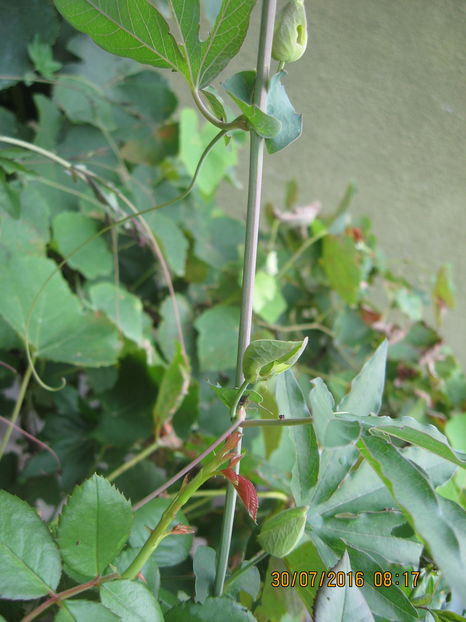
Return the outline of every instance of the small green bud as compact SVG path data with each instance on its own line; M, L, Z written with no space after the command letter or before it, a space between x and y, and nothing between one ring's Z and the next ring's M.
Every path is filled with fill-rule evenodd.
M281 11L277 17L275 24L272 54L273 58L280 62L293 62L299 59L305 52L307 45L307 24L304 0L291 0Z

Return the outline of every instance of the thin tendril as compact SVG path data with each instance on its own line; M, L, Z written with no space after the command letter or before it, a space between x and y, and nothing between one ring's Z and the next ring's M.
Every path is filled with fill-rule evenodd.
M188 187L176 197L158 205L128 215L106 226L77 247L63 260L57 265L38 290L33 299L26 318L25 331L25 346L27 359L35 379L42 388L51 391L60 391L66 386L66 379L62 377L60 385L56 388L46 384L40 377L35 367L29 340L29 332L32 315L40 297L50 281L62 268L67 262L71 258L85 246L112 229L131 220L138 216L172 205L186 198L191 192L194 186L201 168L208 154L218 141L226 134L227 130L223 129L211 140L204 150L197 164L194 174ZM94 189L92 181L96 181L119 197L133 210L134 206L127 197L107 182L91 172L75 166L69 162L47 150L22 140L0 135L0 141L18 146L38 153L59 164L89 185Z

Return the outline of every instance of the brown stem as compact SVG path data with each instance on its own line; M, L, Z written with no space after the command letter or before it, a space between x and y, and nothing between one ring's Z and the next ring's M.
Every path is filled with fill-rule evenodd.
M59 602L95 587L100 586L101 584L121 576L117 573L113 573L104 577L99 576L87 582L63 591L59 593L52 593L51 597L40 605L21 620L21 622L29 622L37 617L49 608Z

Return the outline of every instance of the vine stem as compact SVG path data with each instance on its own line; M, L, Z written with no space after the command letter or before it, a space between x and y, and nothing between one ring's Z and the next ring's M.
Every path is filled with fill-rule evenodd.
M243 269L242 297L236 373L236 386L243 384L242 363L243 355L250 341L252 325L252 312L260 214L263 165L264 139L251 130L248 193L245 249ZM276 0L263 0L259 41L256 78L254 96L254 102L261 110L265 111L266 105L276 7ZM231 541L236 501L236 490L229 482L227 491L223 518L221 542L218 554L214 591L217 596L223 593ZM245 416L244 408L239 408L234 414L236 419L241 421ZM241 441L235 451L241 454ZM234 469L239 473L239 462Z
M3 456L5 450L9 442L13 430L16 426L17 419L18 419L25 396L33 371L32 365L28 365L27 369L22 380L17 398L11 418L8 423L8 426L0 445L0 461Z
M76 166L64 159L49 151L31 143L0 134L0 142L14 145L39 154L51 160L60 165L70 173L85 182L99 199L101 203L109 205L104 195L100 192L98 183L115 195L128 206L133 213L118 220L103 228L76 248L61 262L57 266L46 279L34 296L26 318L26 338L25 343L27 359L35 379L42 387L50 391L57 391L62 389L66 383L64 377L58 387L51 387L45 384L41 379L35 368L28 337L30 324L33 312L39 299L50 280L59 272L66 262L86 245L117 226L125 223L152 211L175 204L188 196L193 188L200 170L207 156L218 141L226 134L226 130L221 130L210 142L204 150L198 162L193 176L187 188L176 197L158 205L139 211L126 196L110 184L92 172ZM186 360L186 356L177 303L168 268L164 260L163 255L153 235L149 239L158 258L162 258L162 266L173 305L175 318L181 346ZM148 231L147 223L142 219L145 231Z
M87 582L74 587L59 593L52 593L49 599L44 602L22 619L21 622L30 622L40 615L50 607L66 599L93 588L113 579L119 578L118 573L113 573L104 577L97 577Z
M289 259L282 267L277 274L276 278L279 279L287 272L306 250L319 240L326 236L329 232L325 230L320 232L314 236L305 240L302 244Z
M152 443L140 452L134 456L129 460L121 465L116 469L106 476L107 480L111 482L118 478L121 475L143 460L148 457L158 449L161 445L159 438Z

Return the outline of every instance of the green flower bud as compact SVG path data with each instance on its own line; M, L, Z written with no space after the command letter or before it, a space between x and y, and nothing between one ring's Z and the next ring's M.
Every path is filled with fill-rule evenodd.
M307 27L306 14L304 4L304 0L290 0L277 17L275 25L272 53L273 58L280 62L293 62L299 59L305 52L307 45Z

